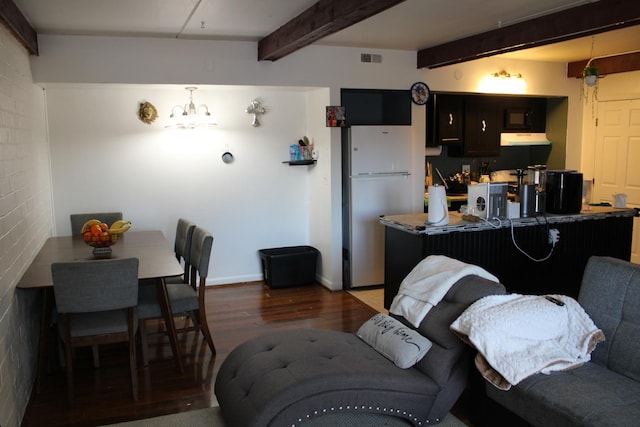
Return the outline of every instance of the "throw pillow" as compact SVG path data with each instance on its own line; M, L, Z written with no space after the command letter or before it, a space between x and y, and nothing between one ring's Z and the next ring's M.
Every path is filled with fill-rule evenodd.
M392 361L400 368L405 369L414 365L423 358L432 345L431 341L413 329L406 326L398 320L383 314L376 314L359 328L356 335L385 357Z

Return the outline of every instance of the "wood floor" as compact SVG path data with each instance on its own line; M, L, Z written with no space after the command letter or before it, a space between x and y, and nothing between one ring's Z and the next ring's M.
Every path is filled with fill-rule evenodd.
M183 375L178 373L167 339L163 336L150 339L150 367L139 366L139 399L135 402L131 399L127 348L119 345L102 346L100 350L101 367L94 370L90 350L76 353L75 376L75 409L68 409L66 397L66 379L62 369L53 370L47 377L41 393L32 395L22 422L22 427L43 426L93 426L126 421L215 406L214 381L220 365L232 349L246 340L269 331L300 328L317 328L350 332L354 332L377 311L347 292L332 292L320 285L306 286L271 290L260 282L207 288L207 317L217 351L214 357L199 335L188 333L180 336L185 368Z

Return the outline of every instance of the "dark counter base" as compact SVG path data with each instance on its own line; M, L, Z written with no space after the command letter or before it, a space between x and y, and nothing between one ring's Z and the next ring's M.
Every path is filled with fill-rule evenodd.
M633 217L611 217L564 223L534 225L514 228L515 240L519 246L536 259L545 258L551 247L548 243L548 229L555 228L560 231L560 239L549 259L541 262L534 262L520 252L513 244L510 228L493 229L430 235L417 235L389 226L385 226L385 285L384 306L389 308L402 280L426 256L434 254L445 255L472 264L479 265L496 276L510 293L535 294L557 293L577 298L584 268L589 257L593 255L609 256L630 261Z

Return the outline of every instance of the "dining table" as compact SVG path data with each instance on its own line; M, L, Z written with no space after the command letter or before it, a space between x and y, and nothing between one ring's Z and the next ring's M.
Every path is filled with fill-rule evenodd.
M120 235L117 243L112 246L111 259L135 257L139 259L138 280L154 280L171 346L179 371L183 373L183 368L173 316L164 278L184 275L184 269L171 249L171 246L160 230L149 230L147 231L129 231ZM40 391L44 373L46 369L48 353L47 345L54 299L51 264L55 262L66 262L95 260L91 247L85 243L82 236L56 236L48 238L19 281L17 287L23 289L39 290L43 293L38 348L38 361L36 383L36 392Z

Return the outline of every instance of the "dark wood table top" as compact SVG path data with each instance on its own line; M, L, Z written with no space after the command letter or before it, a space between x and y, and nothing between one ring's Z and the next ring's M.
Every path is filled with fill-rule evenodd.
M117 243L111 247L112 251L111 259L134 257L139 258L139 279L150 279L164 277L179 276L183 274L183 269L174 254L171 246L164 236L161 231L154 230L152 231L129 231L121 235ZM92 248L83 241L82 236L60 236L49 238L38 253L16 286L23 289L52 287L51 263L88 260L93 260Z

